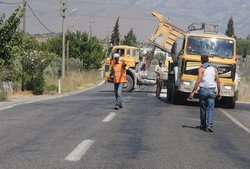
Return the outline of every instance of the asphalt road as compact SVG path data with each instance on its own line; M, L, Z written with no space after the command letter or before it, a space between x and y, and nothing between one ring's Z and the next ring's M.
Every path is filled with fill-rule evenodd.
M236 118L239 123L249 129L250 105L243 103L237 103L236 109L232 110L217 107L215 110L214 133L205 132L195 128L199 123L199 107L194 103L178 106L169 104L154 97L154 88L142 88L131 93L124 93L124 109L114 110L114 96L112 84L106 84L86 91L64 97L51 97L47 99L11 105L7 108L0 108L0 169L176 169L248 169L250 165L250 134L227 116L225 112Z

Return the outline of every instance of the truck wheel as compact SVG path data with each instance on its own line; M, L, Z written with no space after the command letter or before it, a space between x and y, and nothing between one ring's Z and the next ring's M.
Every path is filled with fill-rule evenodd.
M127 92L131 92L134 88L134 82L131 76L127 75L126 76L127 82L125 86L124 87L123 91Z
M172 80L169 84L168 82L167 95L167 101L170 103L178 105L179 104L185 104L186 100L186 98L183 93L182 93L178 91L176 91L175 86L173 81Z
M179 104L180 100L179 102L179 91L178 93L175 89L175 85L172 90L172 97L171 95L172 99L171 103L176 105Z
M179 102L180 96L179 98L179 93L180 92L176 91L175 87L174 82L171 82L170 87L168 91L169 96L168 99L170 103L175 104L179 104L180 100Z
M174 87L171 81L169 80L168 79L167 88L167 102L172 103L172 94L173 96L172 92L173 92L172 88Z
M227 108L232 109L236 108L235 107L236 100L235 97L227 97L226 100Z
M176 97L175 86L173 82L172 84L171 87L172 85L171 90L171 101L169 101L173 104L176 104Z

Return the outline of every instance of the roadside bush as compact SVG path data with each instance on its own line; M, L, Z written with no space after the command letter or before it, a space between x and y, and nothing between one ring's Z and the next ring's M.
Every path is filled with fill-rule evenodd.
M54 84L50 84L52 85L45 85L44 90L43 94L44 93L45 94L56 94L58 90L58 87Z
M8 100L8 93L3 90L0 90L0 101L4 101Z
M42 74L38 74L40 75L36 76L33 83L34 83L34 87L33 94L35 95L39 95L43 94L44 90L45 82L45 80Z

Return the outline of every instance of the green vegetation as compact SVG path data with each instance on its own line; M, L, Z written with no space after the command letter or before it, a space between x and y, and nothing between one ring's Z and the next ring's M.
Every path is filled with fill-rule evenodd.
M244 101L250 101L250 94L249 96L250 90L250 62L249 57L247 58L243 60L244 59L238 59L242 61L239 62L239 74L241 81L240 79L239 90L239 99L237 100Z
M122 45L134 46L137 47L139 46L139 42L138 44L137 39L134 33L132 27L130 30L127 34L128 35L125 35L123 40L121 40L120 39L119 24L119 16L116 21L115 25L113 29L111 37L111 41L110 42L113 46L118 45L120 44L120 40L121 42Z
M131 28L127 35L124 36L124 40L122 42L123 45L133 46L138 47L138 43L135 35L132 28Z
M60 35L49 38L46 42L40 43L33 37L20 31L19 29L20 23L23 13L23 9L19 6L7 19L4 13L0 17L0 82L9 81L13 82L14 92L25 92L29 91L34 94L55 94L58 90L58 72L61 67L62 45L62 36ZM78 31L76 32L66 32L66 44L69 43L69 48L66 47L66 53L70 53L66 61L66 77L62 79L62 92L66 92L91 85L95 84L102 80L100 70L106 51L98 38L90 36L84 32ZM134 46L140 46L132 29L132 27L122 40L120 39L119 26L119 16L115 23L112 34L110 38L113 45L118 45L120 44ZM248 53L250 52L250 35L245 39L238 39L237 44L238 54L242 54L243 48L246 48ZM249 74L250 74L248 64L244 63L240 63L240 71L242 75L242 82L249 84L250 79ZM226 32L228 36L236 37L234 34L233 21L232 16L228 23L228 28ZM0 100L6 99L7 93L3 90L0 91ZM163 56L159 55L157 58L161 60Z
M8 100L8 93L3 90L0 90L0 101L4 101Z
M113 30L111 37L111 41L110 42L113 46L118 45L119 45L120 41L119 25L119 16L117 19L114 27Z
M15 55L12 53L13 47L18 46L19 43L20 45L21 38L21 34L17 32L18 27L20 22L20 18L22 17L23 11L19 6L10 17L6 19L6 18L4 13L1 17L0 15L0 57L0 67L1 69L5 67L9 66L13 63L15 59Z
M247 54L250 54L250 40L246 39L239 39L237 42L237 53L238 55L242 55L245 48L246 48L247 52Z
M71 57L76 59L80 59L82 65L81 70L97 70L101 68L103 59L105 58L105 53L106 53L98 39L95 37L89 37L87 33L83 33L79 31L78 31L75 33L68 32L66 36L66 40L69 40L70 45L69 50L70 55Z
M234 30L234 26L233 17L231 17L228 22L227 27L226 33L225 34L230 37L234 37L236 40L237 38L235 35Z
M249 54L250 50L250 35L247 36L246 39L241 39L240 37L238 40L234 32L234 24L233 17L231 17L228 22L227 27L227 29L225 33L227 36L235 38L237 41L237 55L242 55L244 50L246 49L248 54Z
M18 29L23 12L23 10L19 6L9 18L5 18L4 13L0 18L0 82L11 81L14 85L14 92L27 91L31 91L33 94L38 95L46 93L56 93L58 89L58 83L53 83L51 84L49 79L54 79L54 81L58 81L58 71L61 67L62 36L51 37L47 42L40 43L33 37L23 33ZM62 91L65 92L73 90L78 87L87 86L77 82L70 88L68 78L72 76L72 72L78 72L77 76L73 77L77 79L81 78L85 84L93 84L94 82L88 78L86 74L90 74L92 79L96 79L93 74L85 71L94 70L99 70L102 66L102 62L105 56L105 51L99 40L95 37L90 37L85 33L78 31L75 33L67 32L66 37L66 41L69 42L69 50L68 48L69 57L66 61L67 65L66 70L67 76L62 79ZM3 90L1 90L0 95L0 100L5 100L7 93Z

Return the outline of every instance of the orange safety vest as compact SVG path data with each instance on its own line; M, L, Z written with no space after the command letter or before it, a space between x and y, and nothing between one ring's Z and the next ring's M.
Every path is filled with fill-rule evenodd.
M117 64L114 63L116 62L112 62L112 66L114 71L114 83L123 83L127 81L126 78L126 67L124 67L120 59L119 58L119 63Z

